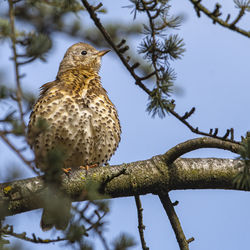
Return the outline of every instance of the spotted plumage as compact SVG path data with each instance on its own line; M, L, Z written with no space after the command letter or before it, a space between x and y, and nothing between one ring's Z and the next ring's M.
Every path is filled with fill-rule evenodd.
M82 43L77 43L68 49L60 65L58 73L55 81L44 84L41 88L40 96L33 109L28 127L28 141L35 153L37 167L46 171L47 166L45 160L47 152L59 146L65 151L65 158L63 164L63 168L76 168L80 166L93 165L95 164L100 166L106 163L114 153L119 143L121 130L116 108L110 100L105 90L102 86L100 77L98 73L100 66L101 57L109 51L98 51L88 44ZM38 130L37 125L41 119L46 121L47 129L43 130Z

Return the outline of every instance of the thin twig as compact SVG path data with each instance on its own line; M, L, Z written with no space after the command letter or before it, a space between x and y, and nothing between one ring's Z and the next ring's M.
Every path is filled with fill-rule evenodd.
M234 21L229 25L234 26L235 26L244 15L245 13L245 7L242 7L239 12L237 16Z
M32 62L38 58L35 56L25 61L19 62L17 63L19 66L27 64Z
M25 158L20 152L8 139L5 135L0 133L0 136L7 145L13 150L26 165L33 171L37 174L39 175L39 172L33 167L31 163L33 161L29 161L26 159Z
M0 135L3 134L3 135L12 134L12 135L16 132L12 130L2 130L1 132L0 130ZM1 121L0 120L0 122L1 122Z
M99 228L100 225L102 225L101 223L101 219L103 219L103 217L108 213L104 212L105 213L101 216L97 214L99 213L93 213L93 214L89 216L91 217L87 217L83 214L86 214L87 209L89 208L90 204L92 204L96 205L94 202L90 201L89 201L86 206L82 210L78 210L78 208L76 207L72 207L74 211L78 212L80 219L81 219L88 223L90 226L86 231L93 229L99 237L102 243L105 250L109 250L108 244L107 243L103 235L101 230ZM94 222L90 221L95 217L93 216L97 216L98 218L98 220Z
M139 76L132 70L125 57L119 51L119 50L113 42L110 36L102 25L93 8L86 0L82 0L82 2L84 6L88 12L90 16L94 22L96 26L100 31L108 43L113 49L119 57L124 65L125 66L136 81L136 84L142 88L148 95L151 95L151 91L142 83Z
M61 241L65 241L67 239L58 237L57 239L42 239L34 234L32 234L33 238L27 237L25 232L21 233L17 233L13 232L13 226L10 226L8 225L1 229L0 228L1 234L6 235L12 236L19 239L34 243L41 243L45 244L57 242Z
M152 45L153 45L152 52L152 64L155 71L153 72L155 72L157 88L159 88L159 79L160 77L158 71L159 73L156 63L156 59L157 57L155 53L156 43L155 27L154 22L148 7L145 5L148 4L148 3L142 0L141 1L146 12L148 17L151 30L151 35L153 40Z
M18 63L17 60L16 41L15 25L15 21L14 17L15 15L14 11L13 2L12 0L8 0L9 6L9 14L11 30L11 38L12 44L13 58L15 69L16 84L17 88L16 93L16 98L18 105L20 114L20 118L23 128L27 127L26 126L24 121L22 103L22 92L20 80Z
M102 216L98 217L98 220L85 230L88 231L89 231L95 227L98 227L96 226L100 225L100 223L102 219L107 213L104 213Z
M143 224L143 216L142 212L143 210L140 199L139 195L136 195L135 198L136 205L137 209L138 219L138 227L141 243L142 249L145 250L149 250L149 247L146 246L146 243L144 238L144 234L145 226Z
M95 225L93 228L95 232L96 232L100 239L102 243L105 250L109 250L109 248L105 238L104 237L102 233L102 231L100 231ZM81 217L84 218L86 222L87 222L91 225L92 225L94 224L90 221L84 216ZM99 223L100 225L100 222Z
M156 74L156 72L154 71L152 72L146 76L140 78L140 80L144 80L148 79Z
M241 34L249 38L250 36L250 32L248 31L246 31L234 25L238 22L236 18L236 23L235 21L231 24L214 15L213 12L211 12L200 3L202 1L196 0L189 0L194 6L196 10L203 12L206 15L210 18L216 23L220 24L222 26L232 30ZM242 17L238 15L238 18L240 18Z
M168 217L175 234L177 241L179 245L180 250L189 250L188 241L185 236L183 231L178 217L173 206L169 196L168 193L166 194L160 194L159 197L163 206Z
M197 134L205 136L219 139L225 141L231 142L237 144L241 144L239 143L241 142L232 140L232 138L229 139L224 137L225 136L219 136L216 134L212 134L208 132L209 133L201 131L200 131L198 127L195 127L190 124L186 119L181 116L176 112L172 109L168 109L169 114L170 113L180 121L194 133Z

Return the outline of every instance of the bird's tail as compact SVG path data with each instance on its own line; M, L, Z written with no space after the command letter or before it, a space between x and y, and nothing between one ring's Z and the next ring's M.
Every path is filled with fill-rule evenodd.
M40 225L43 231L47 231L53 228L54 227L58 230L65 230L67 227L69 223L71 216L70 212L71 206L71 202L69 199L65 199L65 200L56 202L58 201L53 201L53 205L49 206L46 206L43 210Z

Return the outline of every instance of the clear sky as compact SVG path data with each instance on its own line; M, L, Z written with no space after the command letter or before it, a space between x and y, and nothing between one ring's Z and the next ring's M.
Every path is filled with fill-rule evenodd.
M176 33L183 37L186 45L186 51L182 60L175 61L173 65L177 73L176 87L181 90L174 95L178 112L183 113L192 107L196 106L196 111L189 121L195 126L208 132L210 128L218 127L221 134L224 134L227 128L235 128L235 137L239 140L241 135L245 135L250 126L249 110L250 104L249 94L250 90L249 74L250 40L234 32L213 24L205 15L198 19L191 4L186 0L172 2L173 6L172 13L183 14L185 19L181 27ZM135 85L133 80L115 54L111 52L104 56L101 71L102 82L118 110L122 127L122 139L119 148L109 164L116 164L146 159L165 152L170 148L183 141L197 137L173 117L169 116L163 119L157 117L153 119L145 112L147 100L147 95ZM173 201L178 200L179 204L176 209L187 238L194 236L195 241L190 244L190 250L224 250L247 249L249 244L249 237L250 219L249 215L250 199L249 193L237 191L209 190L189 190L185 191L174 191L169 194ZM148 246L154 250L179 249L171 227L157 196L147 195L141 197L144 210L145 238ZM24 88L34 92L38 96L38 89L42 84L55 79L59 64L67 47L79 41L58 33L55 37L56 41L55 46L47 58L47 63L35 62L22 69L28 75L22 80ZM112 199L106 237L110 241L121 232L128 233L136 238L137 246L133 249L140 249L140 243L137 228L137 219L134 198ZM42 237L50 237L51 233L43 233L39 227L41 209L9 218L9 222L15 224L18 232L33 232ZM129 1L115 1L107 0L102 2L108 10L108 15L100 15L101 20L118 22L122 21L128 25L133 22L133 16L129 15L130 9L120 7L129 5ZM0 154L3 172L8 168L16 166L25 177L31 175L12 152L0 141ZM8 83L13 82L13 65L8 60L10 56L9 46L5 43L0 45L1 60L0 65L5 74ZM202 149L186 155L184 157L227 157L233 158L237 156L221 150ZM235 13L233 1L221 1L225 15L229 12ZM25 249L45 249L44 245L25 244ZM63 249L61 244L46 245L46 249ZM240 24L244 27L249 29L249 14ZM87 18L88 14L84 12L81 16L90 27L94 24ZM201 2L212 8L215 2L206 0ZM100 243L96 239L96 249L102 249ZM138 20L145 20L140 15ZM3 6L8 3L0 2Z

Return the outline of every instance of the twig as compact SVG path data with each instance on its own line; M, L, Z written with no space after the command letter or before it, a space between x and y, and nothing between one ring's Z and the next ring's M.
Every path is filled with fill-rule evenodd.
M233 26L235 26L244 15L245 13L245 7L242 7L239 12L238 15L235 19L230 25Z
M146 76L140 78L140 80L144 80L148 79L156 74L156 72L154 71L152 72Z
M168 193L166 194L160 194L159 197L167 215L170 221L171 225L173 229L178 243L180 248L180 250L189 250L188 241L185 236L183 231L178 217L175 211L171 201L169 197Z
M236 141L234 141L233 137L229 138L224 136L218 136L217 134L209 132L208 133L206 132L200 131L198 127L196 127L192 126L186 119L184 114L184 116L181 116L176 112L172 109L168 109L169 114L170 113L185 125L190 129L193 133L205 136L219 139L224 141L231 142L236 144L240 144L240 142ZM230 129L230 133L233 133L232 129L231 131Z
M95 227L94 225L93 227L94 224L95 223L93 223L87 218L83 215L80 216L85 220L85 221L91 225L92 225L95 232L96 232L100 239L105 249L105 250L109 250L108 244L107 243L105 239L102 234L102 233L95 224ZM100 224L100 221L99 221L96 223Z
M19 109L20 115L20 119L22 123L23 128L27 127L26 126L24 121L22 103L22 92L20 80L18 63L17 60L16 41L15 26L14 11L13 2L12 0L8 0L9 6L9 14L11 30L11 36L13 55L13 59L15 67L16 85L17 86L16 97Z
M4 134L0 133L0 136L5 142L19 157L27 166L37 174L39 175L39 172L32 166L31 161L29 161L26 159L25 158L20 152L8 139Z
M100 193L104 193L105 189L105 188L109 182L110 182L114 179L124 174L126 174L126 168L123 168L122 170L116 173L113 173L112 176L107 176L107 177L100 187L99 186L99 191Z
M96 26L100 31L108 43L113 49L119 57L124 65L125 66L136 81L136 84L142 88L148 95L151 95L151 91L142 83L139 76L132 70L125 57L119 51L119 50L113 42L110 36L102 25L94 10L93 6L92 6L85 0L81 0L84 6L87 10L90 16L94 22Z
M159 88L159 84L158 82L160 77L158 73L158 69L156 63L156 59L157 57L155 53L156 43L155 28L153 19L149 10L149 8L147 8L146 4L148 4L148 2L146 3L145 1L141 0L143 7L146 11L149 21L151 30L151 34L153 41L152 46L153 44L152 55L152 64L155 71L153 72L155 72L157 88ZM155 4L157 3L156 1Z
M15 233L13 230L13 226L8 225L1 229L0 228L1 234L12 236L19 239L34 243L41 243L45 244L57 242L61 241L65 241L67 239L58 237L57 239L41 239L41 238L36 236L34 233L32 234L33 238L28 237L26 236L26 232L20 233Z
M114 50L124 65L133 77L135 80L135 84L137 85L143 90L151 97L152 93L152 92L141 82L149 77L145 76L147 77L139 77L134 71L134 67L129 65L126 59L116 46L107 32L101 23L95 12L93 7L89 4L87 0L81 0L84 6L88 12L91 18L94 22L96 26L100 31L107 42ZM187 122L187 118L180 115L172 109L168 108L167 111L175 117L192 131L193 133L201 135L215 138L223 140L223 141L227 141L232 142L236 144L240 144L240 142L234 141L232 135L230 139L226 138L222 136L218 136L210 133L203 132L198 129L198 127L194 127L189 123ZM157 74L156 73L155 71L148 75L150 76L153 75ZM250 34L249 32L249 36L250 38ZM193 3L193 0L189 0L192 1Z
M78 212L80 219L84 220L86 222L90 225L90 227L86 229L86 232L92 229L96 232L100 239L102 243L105 250L109 250L108 244L107 243L102 233L99 228L102 224L101 225L101 221L103 218L107 213L105 212L101 217L99 214L96 209L95 211L89 218L85 216L87 209L89 208L90 204L92 204L96 205L94 202L90 201L89 201L86 206L82 210L78 210L78 208L76 207L71 207L75 210L74 211ZM92 222L91 220L95 217L93 216L97 216L98 218L96 222Z
M3 135L1 134L5 135L9 134L13 134L16 133L12 130L2 130L1 132L0 130L0 135ZM0 120L0 122L1 122L1 121Z
M197 12L201 11L202 12L210 18L216 23L220 24L222 26L232 30L241 34L247 37L250 37L250 32L248 31L246 31L240 28L235 26L235 25L243 15L240 12L238 16L232 24L230 24L226 21L223 21L222 19L215 15L206 8L200 3L202 1L196 0L189 0L194 6Z
M25 61L19 62L17 63L18 65L19 66L27 64L32 62L38 58L35 56Z
M142 212L143 210L140 199L139 195L134 196L135 198L136 205L137 209L138 219L138 227L141 243L142 249L145 250L149 250L149 247L146 246L146 243L144 238L144 234L145 226L143 224L143 216Z
M192 126L186 120L194 113L195 109L194 107L188 112L187 112L182 116L181 116L176 112L172 109L168 108L167 110L180 121L184 124L194 133L211 137L221 139L227 141L232 141L231 139L227 139L231 131L229 129L229 132L227 136L224 135L223 137L217 136L218 131L218 130L219 129L215 130L217 133L212 134L200 131L199 129ZM143 0L141 0L141 1L146 12L149 20L151 31L151 35L153 40L153 44L152 42L154 48L156 47L156 34L155 29L156 31L155 25L153 21L151 13L148 8L147 4L148 3ZM153 56L152 57L152 64L155 70L155 75L157 80L156 82L158 87L158 81L160 78L157 67L156 62L156 56L154 52L155 50L156 49L152 49ZM214 15L219 12L220 5L215 5L217 6L214 12ZM217 16L219 15L218 13Z
M87 231L91 231L90 230L96 227L100 224L100 222L102 219L107 213L105 213L101 216L98 216L98 220L85 230Z

